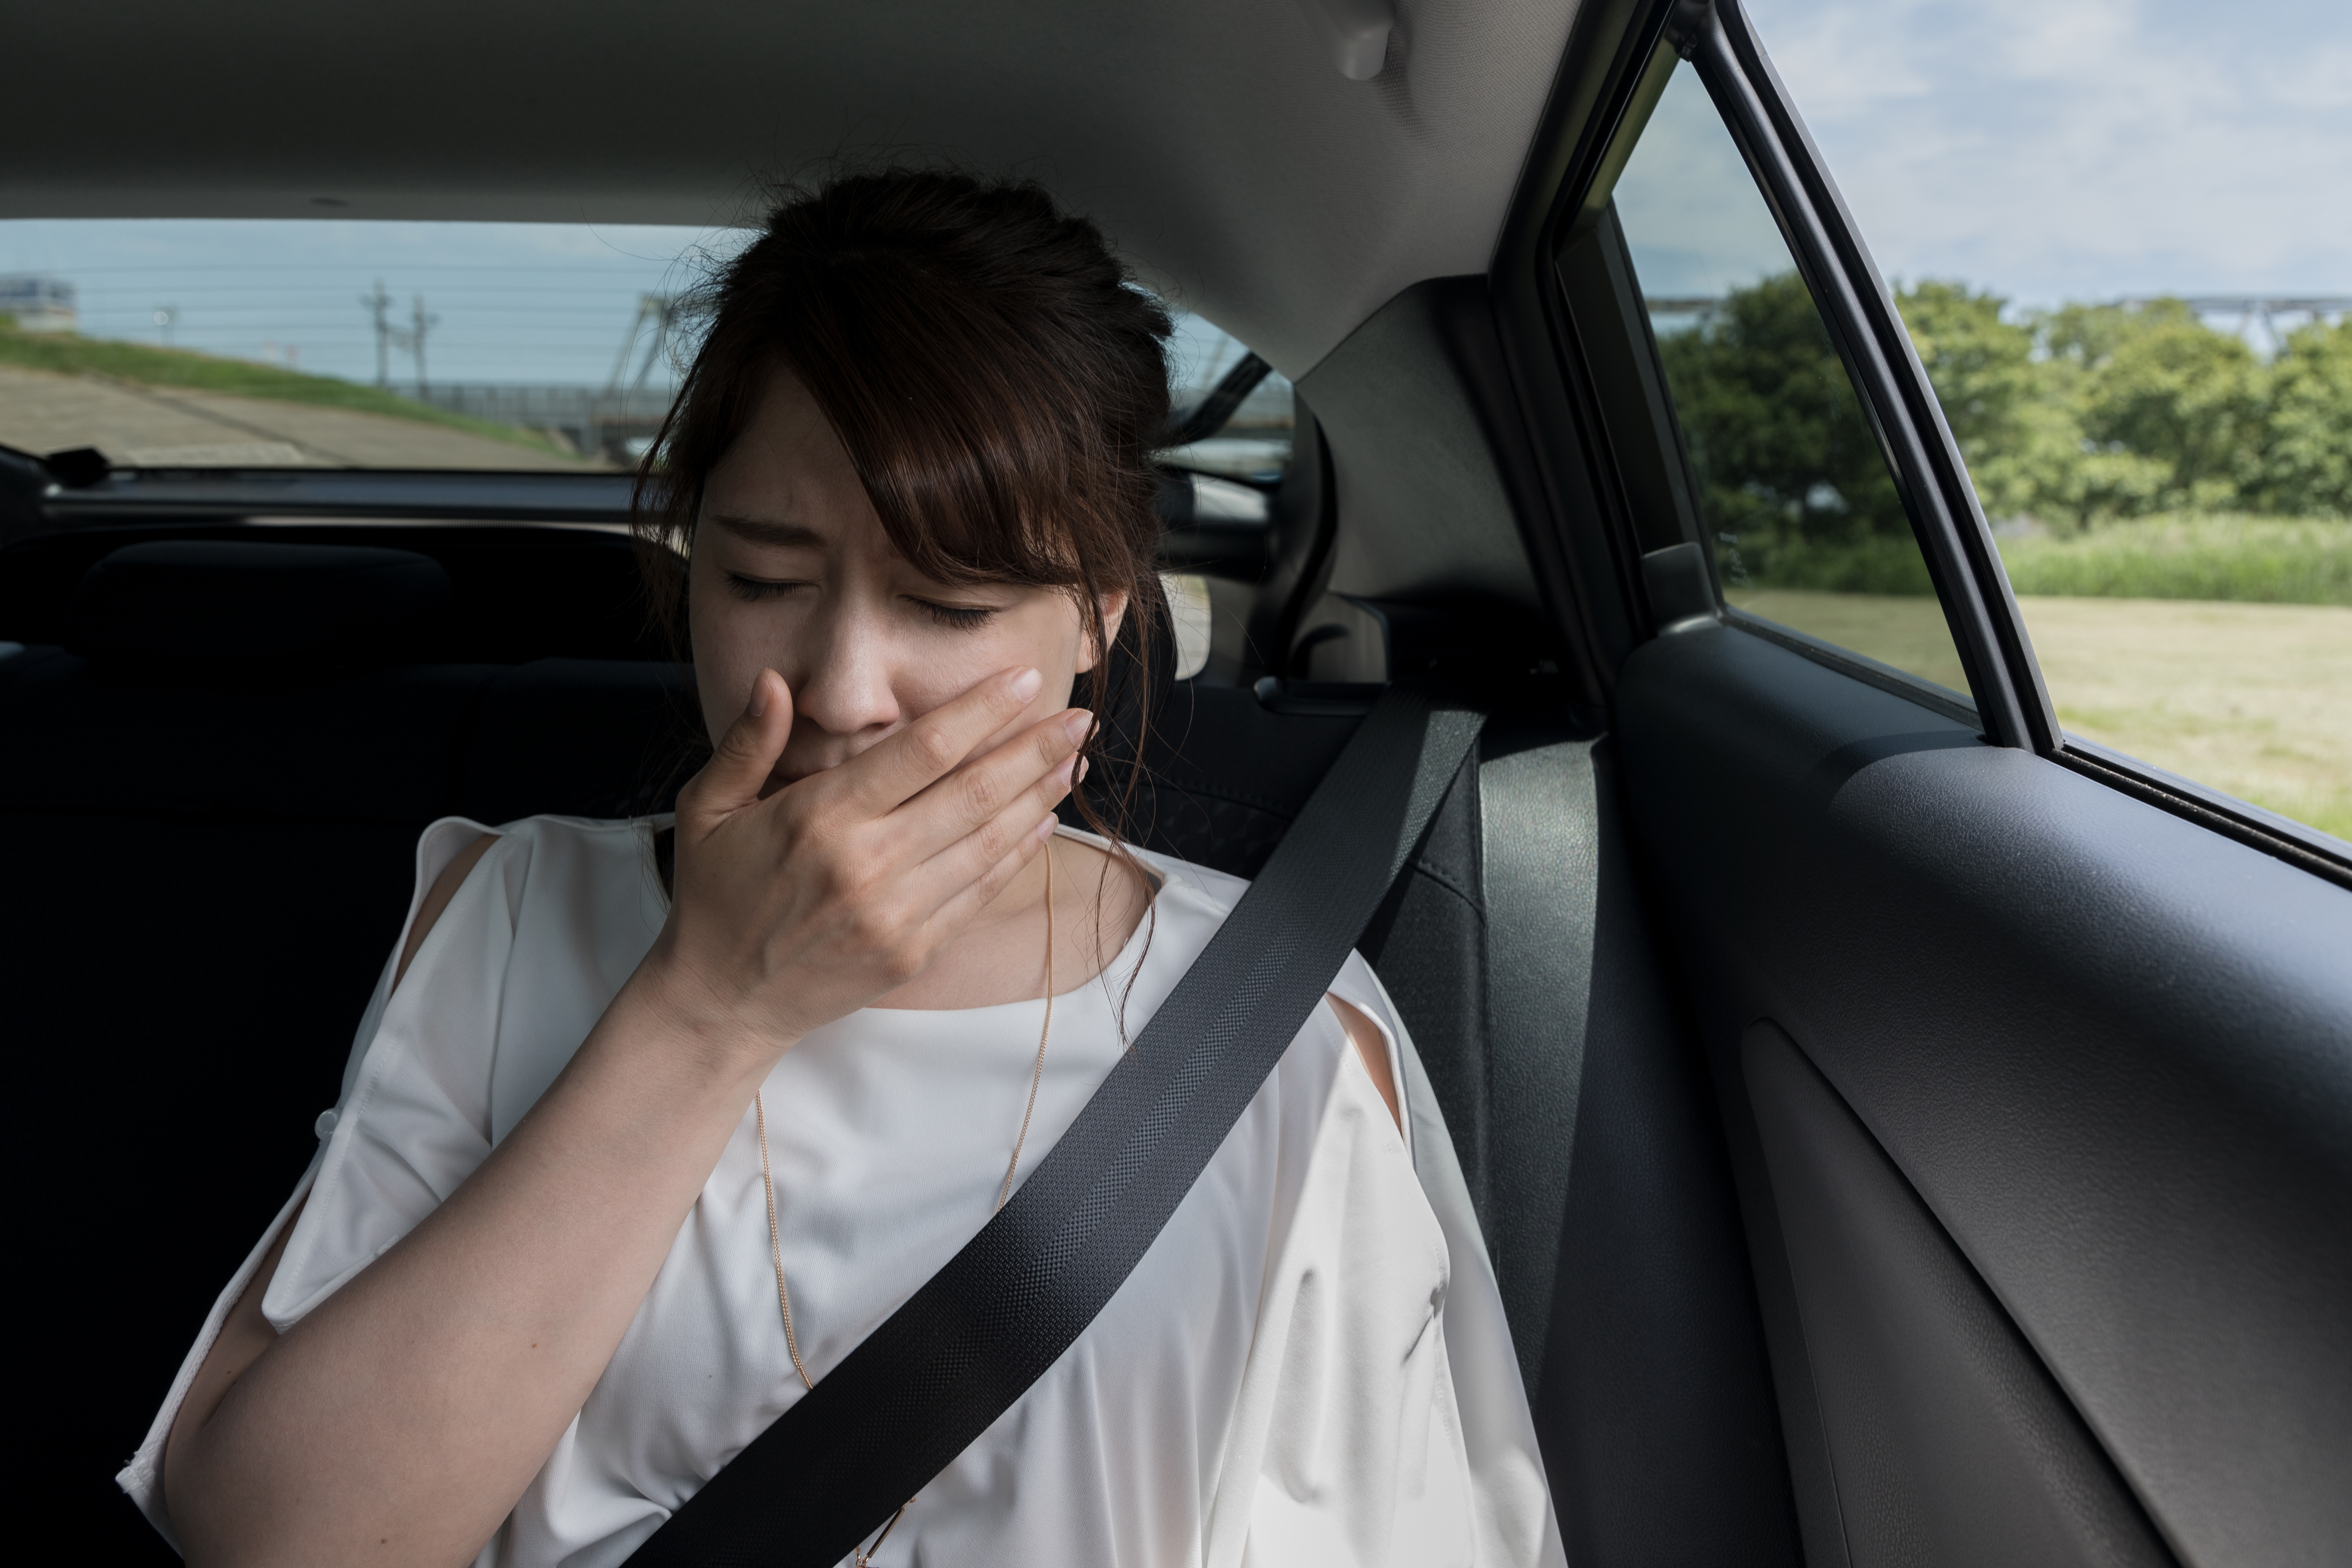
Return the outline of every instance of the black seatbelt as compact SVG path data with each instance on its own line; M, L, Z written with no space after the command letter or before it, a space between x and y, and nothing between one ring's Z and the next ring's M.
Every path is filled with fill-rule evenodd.
M1484 716L1421 687L1395 686L1382 694L1251 887L1066 1132L1008 1203L938 1274L688 1501L627 1560L632 1568L834 1568L989 1427L1076 1339L1134 1268L1317 1005L1427 825L1482 726Z

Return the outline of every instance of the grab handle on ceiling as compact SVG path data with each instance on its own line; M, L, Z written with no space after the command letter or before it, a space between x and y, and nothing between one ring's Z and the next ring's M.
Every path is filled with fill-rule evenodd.
M1299 0L1300 6L1325 41L1340 73L1352 80L1364 81L1378 76L1385 65L1389 37L1397 19L1394 0Z

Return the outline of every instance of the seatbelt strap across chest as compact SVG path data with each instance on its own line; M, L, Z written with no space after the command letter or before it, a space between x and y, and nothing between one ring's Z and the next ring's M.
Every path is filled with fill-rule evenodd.
M629 1568L834 1568L977 1438L1052 1365L1102 1310L1147 1251L1315 1008L1422 836L1483 725L1483 715L1417 685L1393 685L1381 695L1243 898L1063 1137L1006 1205L944 1268L686 1503L630 1557Z

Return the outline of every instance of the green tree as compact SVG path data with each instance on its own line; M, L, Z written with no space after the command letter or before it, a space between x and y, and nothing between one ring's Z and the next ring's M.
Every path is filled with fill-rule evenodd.
M1995 294L1970 294L1968 283L1926 281L1895 292L1895 305L1953 433L1987 511L1999 518L2032 509L2035 481L2020 460L2032 443L2039 405L2032 329L2001 321L2001 310L2009 301Z
M1806 287L1792 270L1733 291L1701 326L1661 339L1660 353L1701 487L1708 527L1731 546L1745 571L1760 576L1808 548L1851 546L1897 534L1909 549L1909 527L1876 442Z
M2013 448L2021 437L2024 413L2036 395L2033 333L2029 328L2000 320L2007 300L1990 292L1974 293L1960 282L1927 280L1895 291L1895 303L1964 455L1971 460Z
M1989 292L1973 294L1963 282L1927 280L1895 290L1896 304L1988 512L1993 518L2037 514L2049 508L2082 457L2082 433L2074 411L2037 358L2032 327L2001 320L2006 300Z
M2053 391L2073 407L2082 430L2084 459L2052 500L2072 510L2080 522L2165 510L2214 510L2241 505L2240 485L2257 478L2264 403L2262 368L2250 349L2237 337L2211 331L2182 300L2160 300L2138 307L2072 305L2043 316L2038 322Z
M2317 321L2289 335L2271 370L2255 491L2263 510L2293 514L2331 513L2352 519L2352 316L2332 326Z

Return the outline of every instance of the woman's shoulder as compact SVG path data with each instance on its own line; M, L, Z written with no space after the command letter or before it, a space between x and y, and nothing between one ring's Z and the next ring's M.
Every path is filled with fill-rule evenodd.
M547 921L531 916L534 910L563 925L610 925L620 915L632 933L648 919L656 926L667 908L656 858L656 834L671 824L668 816L607 819L539 815L494 825L461 816L443 817L425 827L417 842L410 912L395 952L393 979L395 984L452 909L461 907L482 918L500 919L511 931Z
M647 853L656 834L672 825L668 816L604 819L543 814L492 825L465 816L446 816L431 823L420 836L417 847L417 884L427 889L448 866L480 845L482 860L525 861L620 862Z
M1158 879L1160 896L1164 899L1171 893L1221 921L1235 906L1250 886L1249 880L1198 863L1130 844L1129 852Z

